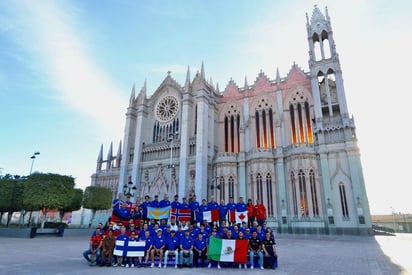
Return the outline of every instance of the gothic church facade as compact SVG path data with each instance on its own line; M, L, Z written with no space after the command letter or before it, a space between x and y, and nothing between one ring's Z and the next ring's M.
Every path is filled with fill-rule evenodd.
M249 84L246 79L243 88L230 80L223 92L206 80L204 67L191 79L189 70L184 85L177 83L169 73L154 93L148 98L146 83L137 95L133 86L127 111L124 139L119 145L117 154L113 154L112 143L104 159L102 146L98 157L96 171L92 176L92 184L112 188L113 196L127 188L138 197L158 195L162 198L165 193L189 198L195 193L199 199L214 197L218 200L229 201L229 197L259 199L267 207L268 221L278 232L371 234L371 219L357 141L355 124L348 111L341 69L327 8L324 14L315 6L311 16L306 15L307 36L309 47L309 72L305 72L294 63L286 76L281 78L278 70L274 80L260 72L253 84Z

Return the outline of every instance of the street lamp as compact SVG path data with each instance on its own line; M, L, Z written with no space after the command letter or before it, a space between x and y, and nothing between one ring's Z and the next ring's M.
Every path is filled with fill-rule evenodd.
M172 168L175 166L172 164L173 154L173 140L180 134L177 132L173 133L170 133L167 140L169 142L171 142L170 151L170 165L169 163L168 167L170 170L170 184L172 181Z
M34 160L35 160L37 155L40 155L40 152L37 151L36 150L30 158L32 159L32 161L29 175L33 174L32 173L33 166L34 164Z
M123 192L125 196L135 197L134 196L137 188L134 185L132 181L129 181L128 183L123 186Z

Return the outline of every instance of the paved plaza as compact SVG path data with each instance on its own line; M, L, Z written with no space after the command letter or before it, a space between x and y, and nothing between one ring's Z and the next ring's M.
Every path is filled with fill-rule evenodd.
M327 236L279 235L277 239L279 259L279 268L275 270L264 270L254 269L252 274L371 274L375 275L382 274L412 274L412 234L392 236L361 237L355 236ZM0 274L108 274L112 275L119 274L146 274L150 272L154 275L167 271L167 275L202 274L251 274L253 270L221 268L222 270L202 268L195 269L191 268L168 269L150 268L90 267L82 256L82 252L87 248L89 239L87 236L81 237L64 236L63 238L42 236L33 239L25 238L14 238L0 237Z

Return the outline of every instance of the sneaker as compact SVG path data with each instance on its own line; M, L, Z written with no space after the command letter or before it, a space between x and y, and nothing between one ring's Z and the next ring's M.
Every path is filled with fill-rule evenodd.
M259 268L262 270L265 268L262 266Z
M242 265L240 263L239 265L239 269L242 269Z
M160 269L162 266L162 264L160 262L158 266Z
M247 269L247 264L244 264L244 269Z
M126 267L129 268L129 264L126 264Z
M154 263L152 263L150 267L151 268L155 267L154 266Z
M221 267L219 263L217 266L218 269L221 269Z
M111 266L116 267L119 265L116 263L115 263Z
M251 265L250 269L254 269L254 267L255 266Z
M175 268L176 270L178 267L176 263ZM166 266L165 267L166 269Z
M210 268L211 268L211 263L209 263L207 267Z
M121 267L125 267L125 265L123 264L121 264Z
M133 264L131 264L132 269L135 265Z

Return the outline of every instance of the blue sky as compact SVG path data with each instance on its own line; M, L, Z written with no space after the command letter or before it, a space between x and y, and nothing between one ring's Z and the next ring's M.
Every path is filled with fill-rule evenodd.
M305 12L311 13L316 3L324 13L324 7L328 5L337 49L340 56L348 103L349 112L354 115L370 206L373 214L396 212L412 212L409 196L412 183L407 173L410 168L407 160L412 154L408 141L411 131L407 111L411 107L407 100L409 72L412 59L410 44L412 37L412 4L408 1L283 1L258 0L254 1L124 1L12 1L0 1L0 113L1 117L0 154L1 173L29 175L33 151L41 152L35 160L33 171L71 175L76 178L77 187L84 188L90 184L90 176L95 170L97 156L102 143L106 155L109 144L113 142L115 152L124 132L125 114L131 89L134 83L138 92L147 79L148 94L153 93L170 70L174 78L183 85L188 65L192 78L204 61L206 77L219 85L221 92L231 78L241 87L246 77L252 84L261 70L273 80L278 67L282 78L286 76L294 61L308 72L308 49Z

